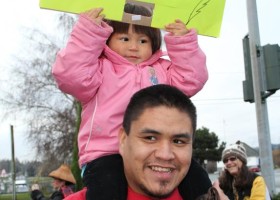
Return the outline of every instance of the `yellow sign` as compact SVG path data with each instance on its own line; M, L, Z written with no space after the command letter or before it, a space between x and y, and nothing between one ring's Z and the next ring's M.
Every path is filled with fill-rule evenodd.
M107 19L145 25L163 29L165 25L174 22L175 19L179 19L185 22L188 28L195 28L198 32L198 34L208 36L215 37L219 37L223 15L225 0L143 0L139 1L135 0L40 0L40 6L41 8L67 12L79 14L92 8L102 7L105 15ZM128 2L149 6L152 10L152 17L137 16L130 14L124 12L124 5Z

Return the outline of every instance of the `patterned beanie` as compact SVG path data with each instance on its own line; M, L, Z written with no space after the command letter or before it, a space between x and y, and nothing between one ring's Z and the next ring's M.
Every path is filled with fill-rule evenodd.
M237 141L236 144L233 144L225 148L222 153L222 161L226 158L230 157L231 156L235 156L239 159L246 164L247 163L247 159L246 150L244 146L242 145L240 141Z

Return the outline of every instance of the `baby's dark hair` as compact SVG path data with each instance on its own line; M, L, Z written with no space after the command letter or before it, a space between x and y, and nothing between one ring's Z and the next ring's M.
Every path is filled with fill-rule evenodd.
M132 27L136 33L139 33L147 35L150 39L152 43L152 53L154 53L158 50L160 49L162 40L161 36L161 32L160 29L146 26L132 24ZM152 12L146 7L129 3L126 3L124 8L124 12L132 14L145 16L150 17L152 16ZM127 33L129 28L130 24L122 22L106 20L107 23L114 29L114 33ZM108 40L107 41L107 45L110 40L110 36Z

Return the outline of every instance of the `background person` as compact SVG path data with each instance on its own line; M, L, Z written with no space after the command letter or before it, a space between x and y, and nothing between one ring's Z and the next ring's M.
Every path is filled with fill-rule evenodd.
M79 156L79 164L82 170L83 182L88 188L87 195L88 200L93 198L109 200L115 198L119 200L126 197L126 184L120 181L123 175L119 172L124 171L118 163L122 163L119 154L117 137L125 109L131 96L137 91L148 86L159 84L169 84L177 87L190 97L194 95L201 90L208 78L205 55L198 45L196 30L192 29L188 30L182 21L176 20L165 26L167 33L164 38L170 60L161 58L167 54L161 51L162 38L160 29L149 27L113 21L103 21L102 8L96 8L81 14L72 32L66 47L59 52L53 67L53 75L59 87L62 91L72 95L82 103L82 120L78 136ZM127 3L123 11L136 15L151 16L151 10L146 7ZM197 167L197 174L201 173L201 169Z
M39 190L39 188L38 184L36 184L32 185L32 187L31 196L32 200L61 200L70 195L74 193L74 192L76 181L68 165L64 164L62 164L59 168L53 171L48 176L53 178L52 185L55 191L52 194L49 198L44 197L43 193Z
M226 147L222 153L222 160L225 166L225 167L217 181L214 182L214 187L216 187L219 192L222 199L239 200L248 199L255 200L261 200L270 199L269 193L266 186L264 179L260 175L250 171L247 166L247 157L246 150L240 142L241 141L237 141L236 144L231 145Z

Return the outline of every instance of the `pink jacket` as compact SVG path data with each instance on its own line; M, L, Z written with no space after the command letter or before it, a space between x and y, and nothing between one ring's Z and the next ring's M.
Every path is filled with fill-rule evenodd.
M112 32L112 28L104 22L98 26L85 17L81 15L72 32L66 48L59 52L55 61L52 72L59 88L64 92L70 94L82 103L82 119L78 136L79 156L79 162L80 166L97 158L106 155L118 153L118 131L121 125L124 112L129 100L134 93L139 90L157 83L164 84L169 84L177 87L191 97L201 90L208 78L205 55L198 46L196 33L193 29L185 36L178 37L167 34L164 38L170 60L161 58L165 54L161 51L157 51L149 60L137 65L131 63L113 51L106 45L106 41Z

